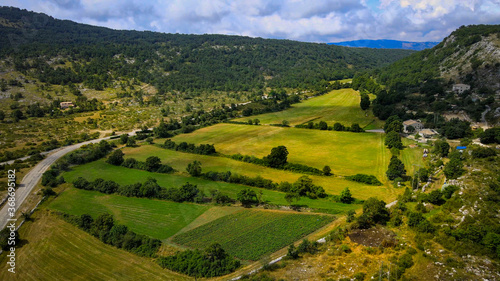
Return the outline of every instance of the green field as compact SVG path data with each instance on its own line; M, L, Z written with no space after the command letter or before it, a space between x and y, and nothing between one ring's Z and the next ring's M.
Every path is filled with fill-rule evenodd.
M118 222L127 226L133 231L137 233L160 239L165 239L173 235L190 223L211 207L209 206L187 204L156 200L141 198L132 198L115 195L107 195L94 191L89 191L72 188L68 188L52 201L48 208L74 215L91 214L94 218L103 212L111 213Z
M291 183L295 182L303 174L287 171L275 169L222 157L199 155L169 150L150 145L144 145L140 147L123 149L126 158L131 157L144 162L148 156L159 156L163 163L170 165L180 171L185 171L187 164L196 160L202 163L203 172L212 171L222 172L227 171L252 177L261 176L264 178L272 180L276 182L287 181ZM387 191L384 187L379 187L369 186L346 180L340 177L330 177L307 175L312 179L314 183L325 188L326 192L330 194L340 194L341 190L348 186L355 195L362 199L366 199L372 196L385 196Z
M333 216L306 215L283 212L271 211L243 210L236 213L218 219L187 232L178 235L173 237L172 241L181 245L193 248L203 248L215 242L220 243L225 250L230 254L238 258L245 260L256 260L265 255L276 251L290 244L321 227L334 220Z
M327 94L309 99L297 104L292 105L290 109L284 111L264 114L236 119L234 121L241 121L245 122L249 120L259 119L262 124L280 124L284 120L289 121L291 126L302 124L311 121L316 122L323 121L327 122L331 127L337 121L349 127L352 123L357 123L362 127L368 126L367 129L380 128L383 122L374 117L370 110L366 111L361 110L360 105L360 94L352 89L341 89L339 90L334 90Z
M65 280L191 280L191 278L163 269L150 259L140 257L136 255L103 243L98 239L53 215L49 214L46 210L38 210L33 216L33 221L27 221L19 231L19 235L24 242L16 250L16 274L7 271L8 267L5 253L1 255L0 280L44 281Z
M353 175L359 173L376 175L381 181L387 167L390 153L383 145L384 134L372 133L361 133L326 131L266 126L257 126L226 124L218 124L213 126L200 129L192 133L175 136L173 140L177 142L181 142L214 144L217 151L224 154L237 154L250 155L261 157L268 155L273 147L283 145L287 147L289 153L288 158L289 162L302 164L321 169L326 165L330 166L335 175Z
M108 164L103 160L100 160L75 167L74 166L73 170L65 173L63 175L67 182L71 182L78 177L81 176L89 180L93 180L97 178L102 178L106 180L112 180L122 185L145 181L149 176L157 179L159 185L163 187L179 187L187 182L195 184L207 194L212 189L217 189L222 192L227 194L232 198L236 198L237 193L241 190L247 188L253 189L257 192L262 191L262 199L272 204L285 205L290 205L284 198L284 193L276 191L257 188L240 185L221 182L217 182L175 174L163 174L155 173L115 166ZM351 205L332 202L326 200L320 199L315 200L304 197L296 204L304 205L313 208L323 209L327 212L332 214L343 213L351 209L359 208L359 205ZM130 200L135 200L135 198L126 198ZM140 199L144 201L150 199Z

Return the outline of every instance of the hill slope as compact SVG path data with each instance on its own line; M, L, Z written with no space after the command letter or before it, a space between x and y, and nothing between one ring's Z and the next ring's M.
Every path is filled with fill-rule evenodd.
M346 41L334 43L328 43L333 45L349 47L362 47L382 49L401 49L416 50L418 51L430 48L435 46L440 42L413 42L393 40L382 39L380 40L362 40Z
M469 84L473 87L478 87L484 84L488 85L495 90L500 89L500 84L498 83L500 64L500 25L479 25L473 26L462 27L453 32L434 48L418 52L383 69L379 76L381 83L391 85L399 82L408 84L408 86L417 86L421 83L433 79L440 78L451 79L455 82L461 82Z
M500 115L497 109L500 105L496 94L500 93L500 25L478 25L462 27L453 32L434 48L421 51L379 70L366 74L357 76L352 82L355 89L362 88L378 95L374 103L374 114L381 119L385 119L392 115L396 114L405 119L413 118L430 120L427 125L440 127L433 113L437 113L449 116L458 114L464 120L479 122L485 126L498 123ZM470 90L460 93L453 92L453 85L460 83L470 85ZM432 113L430 117L424 111ZM385 88L378 86L382 84Z
M351 77L357 70L370 69L391 63L410 54L407 50L394 51L384 50L354 49L319 44L245 37L239 36L166 34L153 32L119 31L55 19L46 15L3 6L0 10L0 56L13 60L16 70L23 72L32 72L43 82L47 81L53 84L72 83L85 83L92 88L102 89L118 78L134 78L155 86L161 93L173 90L185 91L202 90L221 90L244 91L265 86L298 88L314 84L322 80L331 80ZM57 65L66 61L72 61L72 67ZM59 70L54 73L55 66ZM30 57L33 61L25 60Z

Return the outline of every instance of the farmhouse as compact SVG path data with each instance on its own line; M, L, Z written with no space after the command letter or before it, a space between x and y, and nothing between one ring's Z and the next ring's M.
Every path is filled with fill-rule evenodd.
M70 107L74 107L74 104L71 102L61 102L60 104L60 108L63 109L69 108Z
M404 130L405 133L409 133L408 129L409 129L410 126L414 128L414 131L419 131L423 129L424 127L424 125L418 120L411 120L411 119L403 122Z
M457 93L460 94L467 90L470 90L470 85L464 84L454 84L452 90L452 91Z
M434 130L432 129L422 129L419 133L425 138L431 138L439 134Z

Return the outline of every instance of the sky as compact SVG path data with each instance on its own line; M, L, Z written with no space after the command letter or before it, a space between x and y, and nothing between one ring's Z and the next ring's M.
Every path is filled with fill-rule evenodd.
M156 0L1 0L0 5L17 7L47 14L55 18L72 20L76 22L118 29L137 30L146 30L170 33L197 34L222 34L281 39L323 43L362 39L389 39L407 41L440 41L454 30L463 25L478 24L500 24L500 0L307 0L168 0L164 1Z

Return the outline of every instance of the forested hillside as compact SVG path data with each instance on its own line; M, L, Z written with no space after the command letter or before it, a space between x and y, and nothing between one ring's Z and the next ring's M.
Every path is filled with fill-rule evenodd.
M475 26L464 26L453 32L434 48L421 51L381 69L358 75L353 82L354 89L363 89L377 95L374 105L374 114L384 120L395 113L404 119L414 118L429 119L428 126L440 126L440 119L433 114L429 115L423 112L429 112L441 114L453 112L457 113L464 112L469 120L477 122L486 120L491 123L498 123L499 116L494 111L499 105L494 96L500 92L500 34L500 25L479 25ZM471 89L460 93L452 92L453 85L460 83L469 85Z
M315 85L322 80L331 80L352 77L356 71L370 69L388 64L409 55L410 51L354 49L319 44L224 35L193 35L167 34L152 32L120 31L80 24L65 20L58 20L48 16L15 8L3 7L0 11L0 53L2 58L11 61L17 70L52 84L84 83L87 87L102 90L118 79L135 79L155 86L160 94L173 90L184 91L212 90L241 91L260 89L265 86L276 87L303 88Z

